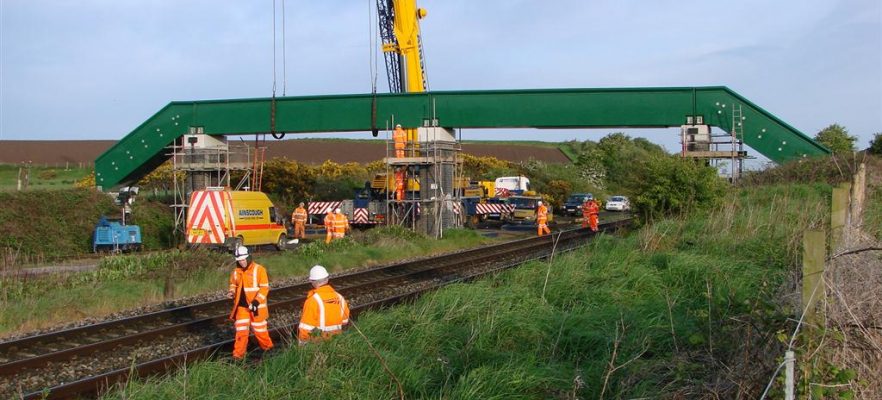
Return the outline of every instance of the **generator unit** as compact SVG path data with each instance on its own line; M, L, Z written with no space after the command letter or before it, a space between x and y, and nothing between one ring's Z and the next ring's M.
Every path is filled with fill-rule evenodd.
M141 250L142 242L140 227L136 225L124 225L118 220L108 220L106 217L102 216L95 228L92 241L94 253L105 252L116 252L137 251Z

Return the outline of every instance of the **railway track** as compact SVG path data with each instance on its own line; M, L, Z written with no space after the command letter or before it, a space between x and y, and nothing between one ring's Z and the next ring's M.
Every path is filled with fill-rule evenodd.
M0 343L0 394L13 397L36 398L60 398L95 395L116 382L124 382L130 374L141 376L159 373L230 350L232 342L231 324L227 319L231 300L223 299L174 308L128 318L68 329ZM554 252L568 251L583 244L593 233L581 228L539 238L523 239L491 246L333 276L333 286L348 299L354 314L366 309L396 302L453 282L458 282L548 256ZM298 320L305 294L311 287L307 282L272 289L270 297L270 333L275 341L286 341ZM631 220L621 220L602 224L601 229L607 231L616 230Z

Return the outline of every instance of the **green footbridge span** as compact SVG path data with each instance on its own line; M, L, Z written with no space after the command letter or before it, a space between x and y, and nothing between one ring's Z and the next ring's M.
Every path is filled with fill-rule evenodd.
M193 129L209 135L236 135L266 133L304 133L385 130L394 122L406 127L424 126L428 123L448 128L651 128L678 127L692 121L717 127L731 134L733 127L733 110L740 110L742 126L737 127L746 145L777 163L808 156L829 154L829 150L785 122L728 88L714 87L553 89L431 92L404 94L360 94L200 101L176 101L168 104L96 159L96 185L105 190L134 183L170 157L166 148Z

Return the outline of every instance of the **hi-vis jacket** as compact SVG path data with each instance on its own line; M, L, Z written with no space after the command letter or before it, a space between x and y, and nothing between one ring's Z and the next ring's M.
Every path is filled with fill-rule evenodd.
M295 209L295 210L292 214L292 222L296 222L305 223L307 219L307 211L303 207L299 207Z
M310 338L310 333L316 329L321 332L321 336L325 337L342 332L343 325L349 324L349 307L343 296L338 293L329 285L323 285L316 289L310 291L307 295L298 329L298 338L301 343L308 341Z
M396 128L393 133L394 148L397 150L404 150L407 138L406 133L402 128Z
M349 227L348 219L345 214L340 213L334 215L333 224L334 232L340 234L344 234Z
M233 307L230 318L235 319L236 310L239 304L241 295L244 292L246 303L249 304L255 299L259 302L258 313L264 318L268 316L267 299L269 288L268 276L265 267L252 261L246 269L234 268L231 274L229 287L235 294L234 296Z
M542 224L547 222L547 208L545 205L541 205L538 207L537 214L537 223L538 223Z

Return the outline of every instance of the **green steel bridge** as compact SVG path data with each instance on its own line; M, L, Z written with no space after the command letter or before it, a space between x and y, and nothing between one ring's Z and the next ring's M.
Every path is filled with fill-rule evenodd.
M738 128L746 145L777 163L809 156L829 154L829 150L795 128L725 86L712 87L546 89L524 90L454 91L414 93L334 95L177 102L169 103L96 159L96 185L105 190L136 182L170 157L166 148L194 128L208 135L239 135L280 132L291 133L342 132L385 130L393 120L405 127L425 126L426 120L446 128L655 128L678 127L699 117L707 124L732 133L733 109L740 109L742 126Z

